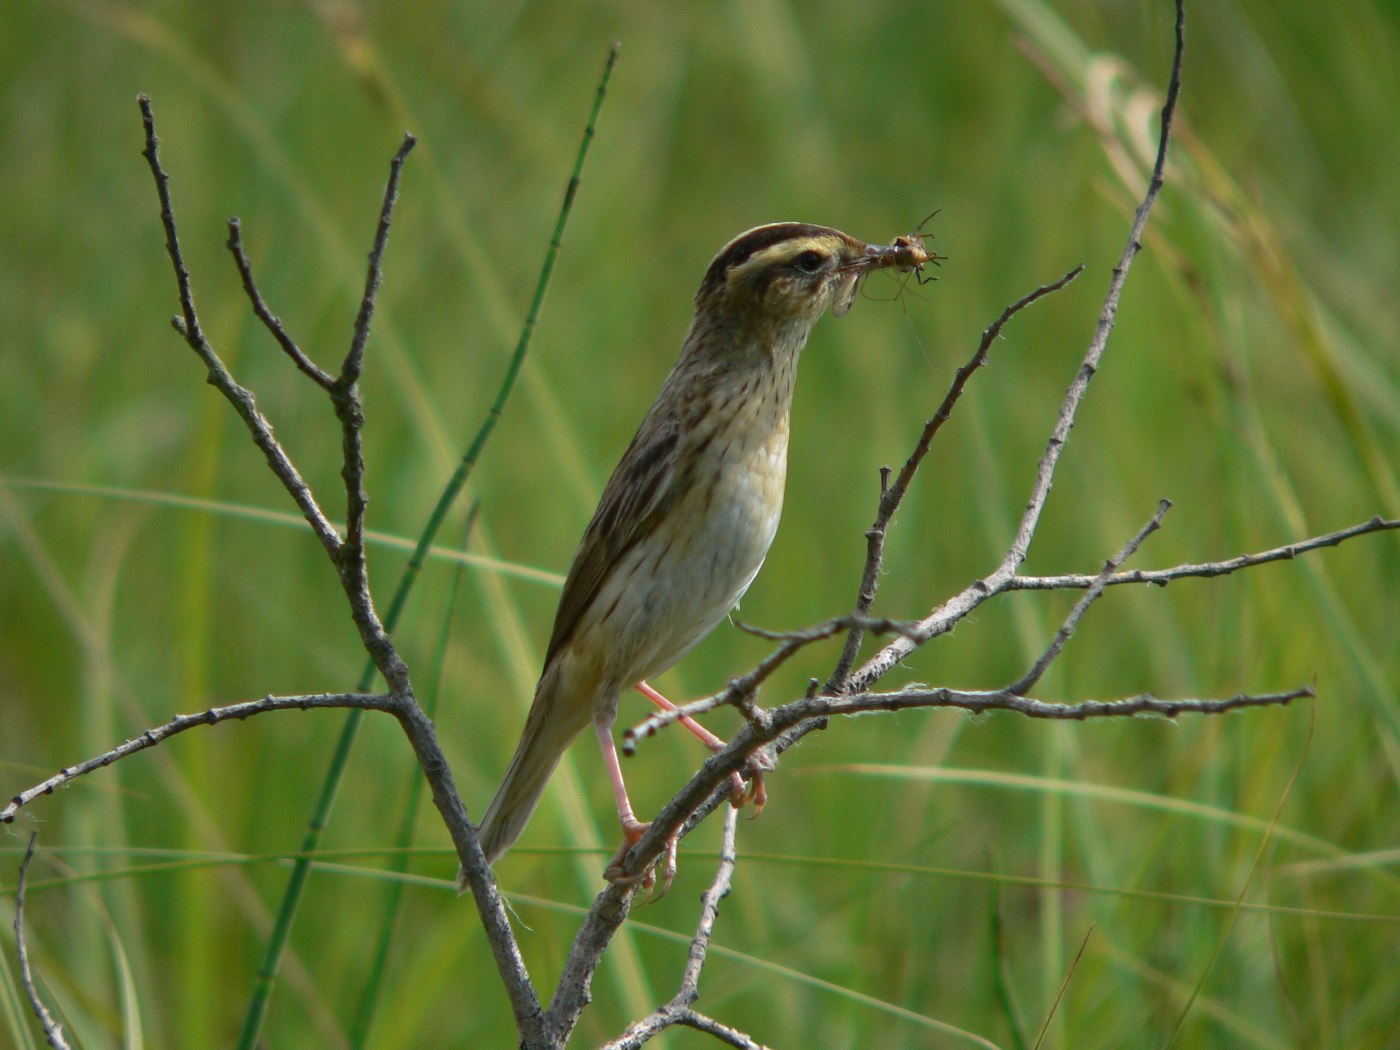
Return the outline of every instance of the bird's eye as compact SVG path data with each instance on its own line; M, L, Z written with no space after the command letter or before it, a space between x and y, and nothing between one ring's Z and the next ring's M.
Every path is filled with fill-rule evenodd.
M820 271L825 260L822 253L813 250L809 250L801 253L794 258L791 264L799 271L808 274L814 274Z

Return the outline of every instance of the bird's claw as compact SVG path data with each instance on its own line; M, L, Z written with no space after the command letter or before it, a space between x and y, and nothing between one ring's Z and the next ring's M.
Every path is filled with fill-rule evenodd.
M650 822L623 821L624 841L611 859L603 877L613 884L626 887L639 885L643 895L637 903L646 904L656 902L669 891L677 872L678 838L673 835L667 839L664 852L641 872L630 874L625 872L624 863L629 853L650 827Z
M776 762L771 752L765 747L751 754L746 764L748 779L746 783L743 775L737 771L731 774L732 791L730 801L734 808L741 809L751 802L755 808L749 819L756 819L765 807L767 802L765 774L776 767Z

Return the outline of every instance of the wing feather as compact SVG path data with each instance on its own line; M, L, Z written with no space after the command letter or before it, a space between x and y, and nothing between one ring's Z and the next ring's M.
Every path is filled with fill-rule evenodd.
M655 420L650 412L606 485L595 513L583 536L566 579L546 659L546 666L568 639L618 563L630 549L649 535L675 498L675 479L681 435L677 420Z

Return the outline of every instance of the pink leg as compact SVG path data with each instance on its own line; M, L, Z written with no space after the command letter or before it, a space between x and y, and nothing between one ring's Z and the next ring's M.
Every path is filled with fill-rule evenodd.
M612 736L611 727L600 723L595 723L595 730L607 769L615 798L617 813L625 834L629 840L629 844L635 844L647 826L638 821L634 813L627 793L619 760Z
M624 834L624 841L603 874L610 881L621 884L629 884L641 881L649 896L648 901L659 899L670 887L677 870L677 841L675 837L668 839L666 852L662 859L662 880L658 890L654 867L637 876L622 876L621 866L631 848L640 840L650 825L636 818L627 793L610 726L595 722L595 730L609 775L615 799L618 817Z
M683 716L678 720L712 751L717 751L725 746L725 742L693 719L688 716ZM668 712L677 710L677 706L670 701L646 682L641 680L634 688L660 709Z
M742 776L737 772L731 774L732 794L736 808L740 808L751 799L755 804L755 817L762 811L767 799L762 767L754 767L752 773L752 786L746 786ZM727 743L688 716L683 716L678 720L713 752L719 752ZM639 681L634 688L659 708L665 711L675 711L678 707L644 681Z

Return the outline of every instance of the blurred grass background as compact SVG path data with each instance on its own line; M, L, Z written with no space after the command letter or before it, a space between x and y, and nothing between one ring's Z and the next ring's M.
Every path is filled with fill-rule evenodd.
M7 4L0 17L0 791L5 796L174 714L264 694L346 688L363 662L334 580L311 534L255 515L291 506L167 322L176 305L133 98L151 93L203 323L327 504L336 507L338 438L323 397L296 374L252 319L223 246L225 218L239 214L265 295L311 355L330 366L347 345L387 163L406 127L422 139L405 172L365 380L372 528L411 540L495 392L518 331L608 44L624 47L523 381L470 487L482 510L470 549L506 568L469 567L442 669L439 727L472 812L481 812L516 741L567 562L603 481L675 357L703 267L729 236L757 222L801 218L883 241L932 211L942 280L921 288L872 279L855 311L815 332L798 386L786 520L742 618L779 630L812 623L851 606L882 464L899 463L983 327L1012 299L1084 261L1084 278L1016 320L937 444L892 531L878 612L914 617L992 566L1011 535L1062 391L1076 369L1140 190L1172 47L1167 3L595 4L116 3ZM973 1046L946 1024L1008 1048L1031 1045L1091 928L1043 1045L1079 1048L1166 1045L1189 1047L1397 1047L1400 1029L1400 542L1388 534L1227 579L1108 594L1039 691L1048 698L1223 695L1316 683L1317 703L1210 719L1059 725L922 713L836 724L786 759L762 820L741 825L741 865L703 982L703 1009L777 1046ZM1226 1L1191 5L1180 139L1105 362L1071 440L1027 570L1092 571L1169 496L1177 506L1138 560L1145 567L1224 557L1400 511L1400 309L1398 303L1400 21L1392 4ZM28 917L46 993L81 1046L225 1047L237 1032L267 931L342 716L316 712L193 732L34 805L0 843L8 889L30 824L42 832ZM382 1001L368 1029L354 1024L385 889L379 880L414 771L397 728L372 718L358 744L266 1025L267 1046L507 1046L514 1029L471 906L452 897L446 835L425 810ZM535 978L549 989L616 834L595 748L581 746L499 875L523 922L522 945ZM674 991L718 829L689 838L671 896L635 914L598 976L577 1044L598 1044ZM1038 654L1075 596L1022 594L991 605L890 677L971 687L1009 682ZM712 690L767 651L761 641L724 627L659 684L675 697ZM455 568L433 561L397 639L426 687ZM703 756L678 733L647 745L628 770L641 809L655 808ZM19 993L8 916L0 940L0 1042L37 1043ZM828 670L836 649L793 663L763 697L776 704ZM376 584L391 586L406 555L385 545L371 552ZM677 1031L664 1046L714 1045Z

